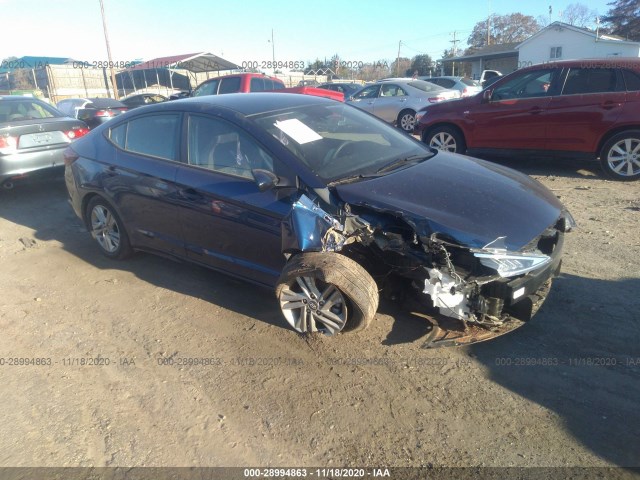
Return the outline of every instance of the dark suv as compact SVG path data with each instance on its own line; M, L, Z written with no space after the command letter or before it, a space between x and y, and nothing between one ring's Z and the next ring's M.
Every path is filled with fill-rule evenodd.
M453 102L446 102L429 106L418 113L415 131L426 144L443 150L474 155L527 155L599 159L606 174L613 179L627 181L640 179L640 58L620 58L567 61L542 64L522 69L502 78L478 95Z

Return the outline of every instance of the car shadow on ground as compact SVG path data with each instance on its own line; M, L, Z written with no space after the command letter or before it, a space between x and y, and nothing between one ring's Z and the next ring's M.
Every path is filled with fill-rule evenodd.
M9 191L0 191L0 217L33 229L36 242L53 241L59 242L65 250L98 269L127 271L149 284L206 301L218 306L281 328L287 328L272 290L254 285L214 271L185 262L175 261L149 254L137 253L124 261L114 261L101 255L97 246L73 211L67 199L66 188L63 181L56 181L32 183Z
M519 171L528 175L582 179L586 180L597 179L601 180L606 178L600 166L599 162L595 161L581 160L568 158L532 157L501 157L483 156L481 158Z
M604 459L622 466L640 466L640 410L638 406L640 391L640 331L638 323L640 279L634 278L612 281L562 274L555 282L549 297L536 316L529 324L500 338L462 348L486 367L491 380L507 389L548 409L551 415L556 415L574 437ZM103 257L67 202L67 194L63 181L49 183L29 185L9 191L0 191L0 217L33 230L36 241L57 241L68 252L99 269L128 271L150 284L196 298L275 326L287 329L272 292L206 269L141 253L126 262L117 262ZM417 342L428 333L426 321L403 311L395 304L382 300L380 311L394 318L392 330L382 343L386 345Z
M505 336L464 348L473 357L487 368L490 379L521 396L540 405L559 417L568 432L602 458L621 466L640 466L640 428L640 410L637 405L640 394L640 330L638 322L640 279L635 278L613 281L585 278L563 273L554 283L550 296L538 313L529 324Z

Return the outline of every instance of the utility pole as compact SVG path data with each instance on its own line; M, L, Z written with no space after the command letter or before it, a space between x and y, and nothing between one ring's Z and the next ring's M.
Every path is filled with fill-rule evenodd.
M271 33L272 53L272 59L273 63L274 77L276 72L275 52L274 33L273 28Z
M402 41L400 39L399 43L397 59L396 66L396 76L398 77L400 76L399 71L400 67L399 63L400 57L400 50Z
M459 42L460 41L456 39L457 32L455 30L453 33L453 40L449 41L454 44L453 45L452 51L454 59L456 57L457 53L457 42ZM455 76L455 61L452 61L452 76Z
M119 98L115 73L113 68L113 64L110 47L107 30L106 19L104 11L104 7L103 0L99 0L101 11L102 20L105 39L109 64L111 80L114 93L114 97L117 101Z

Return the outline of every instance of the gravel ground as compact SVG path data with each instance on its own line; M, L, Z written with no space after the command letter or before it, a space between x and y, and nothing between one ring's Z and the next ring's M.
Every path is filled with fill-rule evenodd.
M122 263L103 258L70 209L62 180L0 192L0 330L0 466L531 466L640 466L640 295L640 184L605 181L591 165L542 161L508 164L538 178L561 198L580 226L566 238L563 273L554 283L550 296L532 322L504 337L467 347L427 350L422 348L428 325L424 318L383 302L372 327L360 334L326 338L305 338L288 329L272 292L200 268L141 253ZM25 357L46 365L12 365Z

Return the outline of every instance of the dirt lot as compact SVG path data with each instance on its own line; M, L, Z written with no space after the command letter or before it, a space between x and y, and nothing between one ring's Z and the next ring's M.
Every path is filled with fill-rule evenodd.
M422 349L427 322L383 302L373 326L360 335L305 339L286 327L272 292L196 267L141 253L125 263L103 258L68 206L63 181L0 191L0 332L0 466L626 466L640 466L640 185L604 181L590 165L543 161L509 164L538 178L558 195L578 221L579 229L567 236L563 274L555 282L550 297L531 323L501 338L467 347L431 350ZM51 365L12 365L26 358Z

